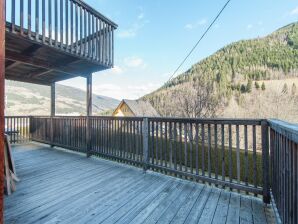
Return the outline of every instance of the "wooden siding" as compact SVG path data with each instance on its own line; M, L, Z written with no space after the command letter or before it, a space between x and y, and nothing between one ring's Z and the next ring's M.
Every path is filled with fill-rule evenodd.
M145 173L140 169L97 158L86 158L83 154L73 153L63 150L54 149L35 144L12 147L16 163L17 173L21 180L17 185L17 191L9 197L5 197L5 223L140 223L240 223L274 223L271 206L263 204L261 199L217 188L148 171Z

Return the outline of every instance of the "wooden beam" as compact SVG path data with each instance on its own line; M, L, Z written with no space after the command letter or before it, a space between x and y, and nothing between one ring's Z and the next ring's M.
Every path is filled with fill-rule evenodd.
M86 102L87 108L87 116L92 116L92 73L91 73L86 77L87 83L87 104Z
M81 74L75 72L73 73L67 72L67 66L72 63L65 64L65 62L61 62L57 65L58 64L54 65L53 64L44 60L35 58L30 56L19 54L21 53L14 52L7 50L6 51L6 59L10 60L37 67L55 71L57 72L66 74L73 77L80 76ZM75 61L79 59L75 59L76 60L71 62L73 63ZM63 65L63 66L61 65L62 63Z
M36 78L43 75L47 74L54 71L55 70L49 69L51 70L40 69L40 70L33 72L28 75L30 78Z
M6 22L5 15L5 0L0 0L0 175L0 223L3 223L3 198L4 174L4 136L5 122L4 118L5 92L5 20Z
M28 56L33 56L37 51L38 50L42 47L42 45L34 44L32 45L23 51L21 54L24 54Z
M26 77L23 76L23 77L11 75L9 75L5 74L7 75L6 78L8 80L12 80L16 81L25 82L36 84L43 85L51 85L51 82L46 81L37 79L34 79Z
M19 65L20 64L22 63L19 62L11 61L11 63L8 63L10 64L5 67L6 70L11 69Z
M56 88L55 83L52 83L51 86L51 116L55 116L56 106L55 102L56 94Z

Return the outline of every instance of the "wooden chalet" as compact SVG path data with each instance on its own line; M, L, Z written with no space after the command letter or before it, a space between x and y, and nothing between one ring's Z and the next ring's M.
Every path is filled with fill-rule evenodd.
M124 117L122 116L129 117L158 117L160 116L158 112L155 109L149 102L141 100L131 100L123 99L119 104L115 110L113 111L112 115L118 117Z
M14 187L15 192L9 196L4 196L2 186L0 194L1 223L118 223L294 223L298 223L298 125L271 119L193 119L149 116L145 114L133 117L118 117L92 116L92 73L113 67L114 33L117 25L81 0L0 0L0 126L0 172L4 173L4 132L9 133L14 163L13 169L20 181ZM4 78L51 86L51 116L4 116ZM87 93L87 116L55 116L55 82L78 76L86 77ZM0 184L4 186L5 175L1 175ZM128 102L129 108L134 107Z

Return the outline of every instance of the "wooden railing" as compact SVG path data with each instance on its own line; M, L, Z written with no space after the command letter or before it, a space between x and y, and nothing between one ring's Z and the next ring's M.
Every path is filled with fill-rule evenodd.
M108 67L112 67L114 58L113 53L114 31L117 27L117 25L92 8L81 0L23 0L19 1L13 0L6 0L6 29L10 32L40 43L62 50L66 52L98 63Z
M196 119L150 118L83 117L31 117L30 125L31 139L37 141L66 148L77 151L85 152L89 155L101 156L132 164L141 167L185 178L230 188L257 195L263 195L264 201L269 203L269 164L268 125L265 120Z
M9 137L10 143L24 143L29 141L30 139L30 129L29 131L30 125L30 117L28 116L6 116L5 119L5 132Z
M275 202L276 208L281 219L282 223L298 223L298 152L298 125L290 124L282 121L276 120L270 120L270 142L271 160L271 164L272 176L271 174L272 190L273 199Z

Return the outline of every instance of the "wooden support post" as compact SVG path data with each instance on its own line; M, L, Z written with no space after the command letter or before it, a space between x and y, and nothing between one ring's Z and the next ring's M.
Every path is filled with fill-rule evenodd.
M0 171L1 175L0 180L0 214L0 223L3 223L3 196L4 190L3 192L4 180L4 134L5 122L4 118L5 92L4 94L5 86L5 21L5 0L0 0Z
M149 160L149 149L148 151L149 145L149 140L148 142L149 134L149 125L148 118L144 118L143 121L143 127L142 131L143 139L143 168L145 172L148 168Z
M54 143L53 145L54 139L54 119L56 108L55 100L56 96L56 92L55 83L52 83L51 86L51 117L50 119L51 125L50 129L51 128L50 132L51 142L51 147L54 147Z
M270 189L269 174L270 176L269 167L269 135L268 122L265 120L264 119L261 123L262 144L262 160L263 170L263 201L264 203L269 204L270 202Z
M92 116L92 73L90 73L87 77L87 97L86 101L87 111L86 131L86 151L87 157L90 157L90 153L89 152L91 148L91 127L90 116Z

